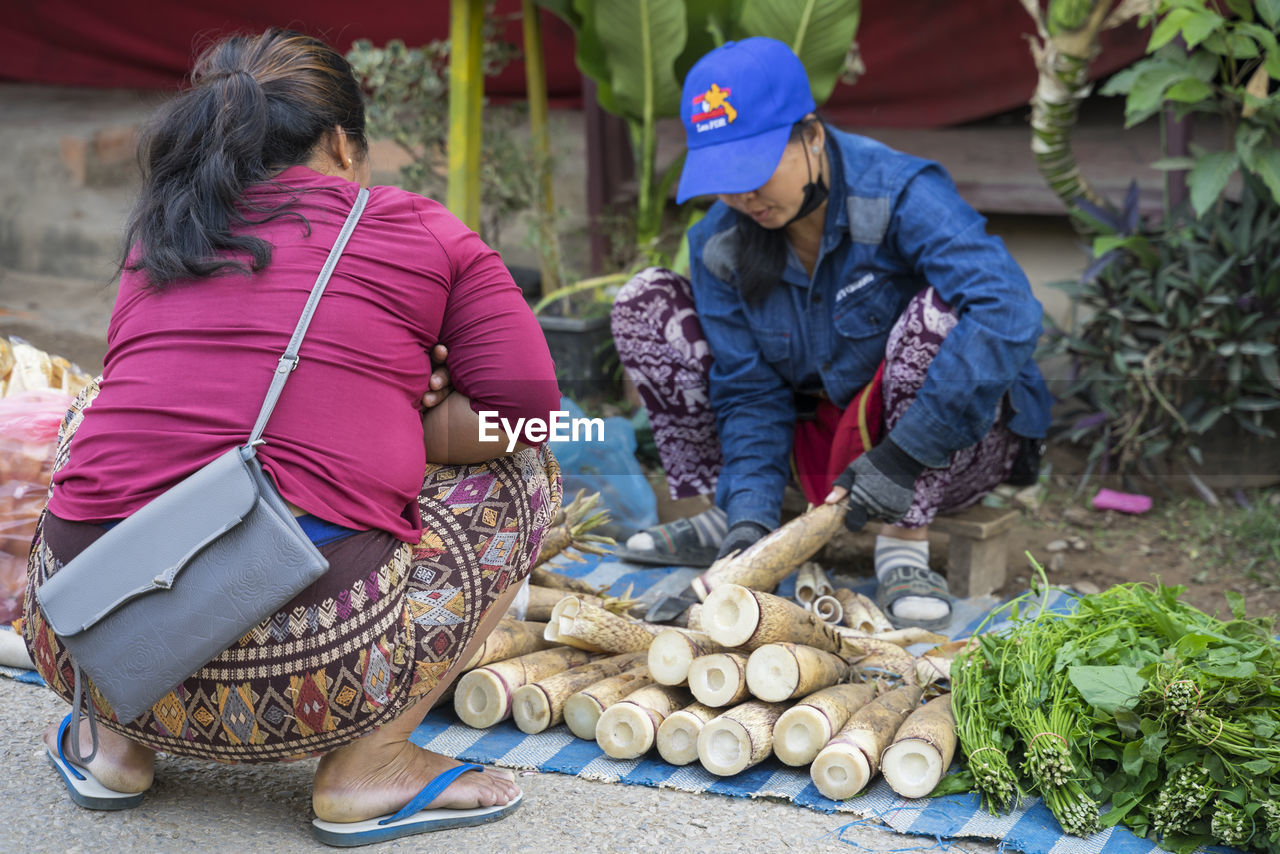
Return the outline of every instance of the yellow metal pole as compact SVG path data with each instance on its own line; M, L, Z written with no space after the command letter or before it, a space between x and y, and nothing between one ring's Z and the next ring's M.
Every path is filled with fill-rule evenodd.
M474 230L480 227L480 173L481 107L483 99L483 0L451 0L450 36L448 166L447 206L461 221Z
M522 14L526 78L526 89L532 141L541 194L538 222L540 234L541 290L544 295L560 288L560 249L555 224L555 211L550 154L545 58L539 9L532 0L522 0Z

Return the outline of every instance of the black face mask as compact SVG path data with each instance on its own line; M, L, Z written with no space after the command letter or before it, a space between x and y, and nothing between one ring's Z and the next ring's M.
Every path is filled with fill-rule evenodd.
M809 180L804 188L801 206L795 215L784 224L783 228L811 214L827 200L829 195L829 190L820 173L815 183L812 173L812 165L806 156L806 162L809 173Z

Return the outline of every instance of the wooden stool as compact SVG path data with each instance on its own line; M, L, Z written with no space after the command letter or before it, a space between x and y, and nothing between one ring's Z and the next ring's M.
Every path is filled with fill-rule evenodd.
M954 513L935 516L929 531L948 535L948 554L947 577L949 590L954 598L965 598L989 594L1003 585L1007 572L1008 533L1021 515L1018 510L977 505ZM882 531L883 523L872 521L865 527L867 532L877 534Z
M956 599L989 594L1003 585L1007 571L1008 533L1021 515L1018 510L977 505L951 514L936 516L929 529L947 534L949 539L947 575L950 591Z

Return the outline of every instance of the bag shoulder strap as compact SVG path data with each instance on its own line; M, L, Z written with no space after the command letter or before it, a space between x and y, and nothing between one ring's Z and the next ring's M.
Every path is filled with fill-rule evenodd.
M298 353L317 304L340 257L361 215L369 197L369 189L362 188L321 270L285 351L279 360L270 385L258 416L242 454L246 460L256 455L255 447L263 441L261 437L291 372L297 368L299 362Z

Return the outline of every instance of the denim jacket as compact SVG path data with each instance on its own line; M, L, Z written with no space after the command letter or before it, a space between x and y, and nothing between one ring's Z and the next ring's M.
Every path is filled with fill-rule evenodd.
M1007 392L1007 423L1017 435L1042 438L1047 432L1051 399L1032 354L1042 330L1043 311L1026 278L998 238L985 233L985 219L959 197L949 176L938 164L899 152L863 136L828 130L830 192L823 235L812 279L790 248L781 283L760 304L746 304L736 288L738 214L719 201L689 233L692 287L699 318L714 358L710 374L710 401L715 410L724 460L715 498L731 524L749 520L773 529L779 522L781 498L788 479L795 418L795 393L824 394L841 409L870 380L884 356L890 330L912 296L930 285L960 318L928 370L922 390L888 436L926 467L946 467L951 452L977 443L992 427L997 404Z

